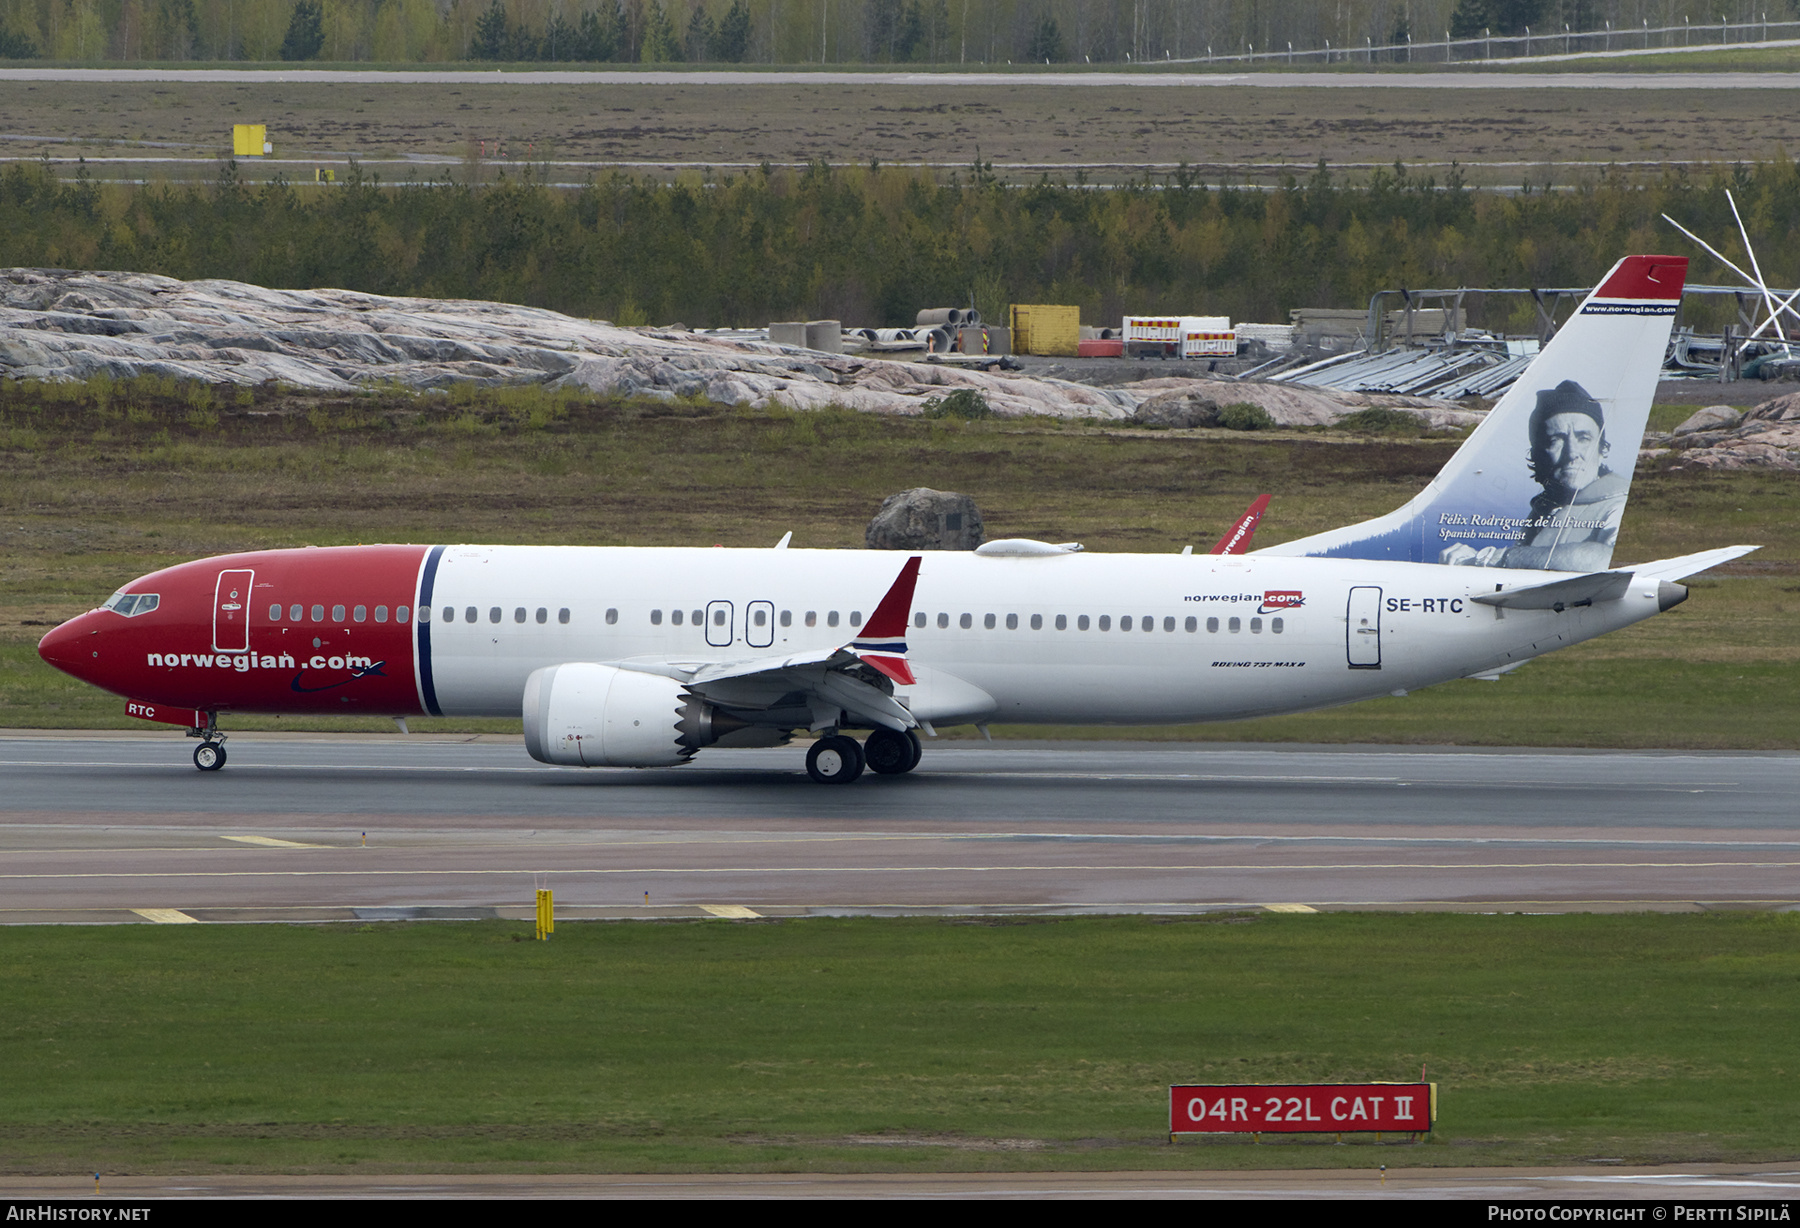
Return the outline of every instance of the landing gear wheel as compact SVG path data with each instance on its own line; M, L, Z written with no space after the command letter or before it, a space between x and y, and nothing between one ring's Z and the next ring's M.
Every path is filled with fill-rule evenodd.
M217 771L225 765L227 757L223 745L213 742L203 742L194 751L193 758L196 768L202 771Z
M833 735L818 740L808 752L806 763L809 776L817 783L846 784L852 782L862 774L865 764L862 748L853 738L840 735Z
M869 768L878 774L891 775L904 774L916 767L922 756L922 746L916 733L911 730L900 732L883 728L871 733L865 741L863 751Z

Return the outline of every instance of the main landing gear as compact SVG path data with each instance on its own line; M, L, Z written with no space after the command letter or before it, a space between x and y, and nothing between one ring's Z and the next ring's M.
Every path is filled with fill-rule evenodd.
M866 767L881 775L897 775L911 771L921 760L922 746L917 734L911 730L900 732L884 729L874 730L861 745L853 738L835 733L818 739L808 753L806 763L809 776L818 783L846 784L858 778Z
M227 756L223 743L227 736L218 730L216 712L206 712L206 724L187 730L187 736L203 739L193 752L193 760L196 768L202 771L218 771L226 765Z

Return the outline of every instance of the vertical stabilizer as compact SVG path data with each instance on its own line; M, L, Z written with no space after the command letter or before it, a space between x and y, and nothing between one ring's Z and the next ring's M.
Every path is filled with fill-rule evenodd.
M1609 568L1631 480L1685 279L1687 258L1645 255L1622 258L1426 488L1403 508L1376 519L1268 548L1259 554L1367 559L1591 572Z

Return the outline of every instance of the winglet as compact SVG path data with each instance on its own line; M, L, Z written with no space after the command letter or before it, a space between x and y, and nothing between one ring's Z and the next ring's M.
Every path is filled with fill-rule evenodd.
M897 578L864 626L861 635L851 643L850 650L868 664L900 685L914 685L915 679L906 660L905 632L910 616L913 595L922 559L916 555L908 559Z
M1270 501L1271 496L1265 492L1256 499L1230 530L1225 533L1209 552L1214 555L1243 553L1247 551L1259 521Z

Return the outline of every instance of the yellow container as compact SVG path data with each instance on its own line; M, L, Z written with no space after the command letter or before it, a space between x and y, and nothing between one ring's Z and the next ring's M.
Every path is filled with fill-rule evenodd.
M238 124L233 126L233 152L235 157L259 157L272 152L272 147L267 140L265 125Z
M1013 304L1010 311L1013 349L1014 353L1053 356L1077 356L1079 337L1079 308L1075 306Z

